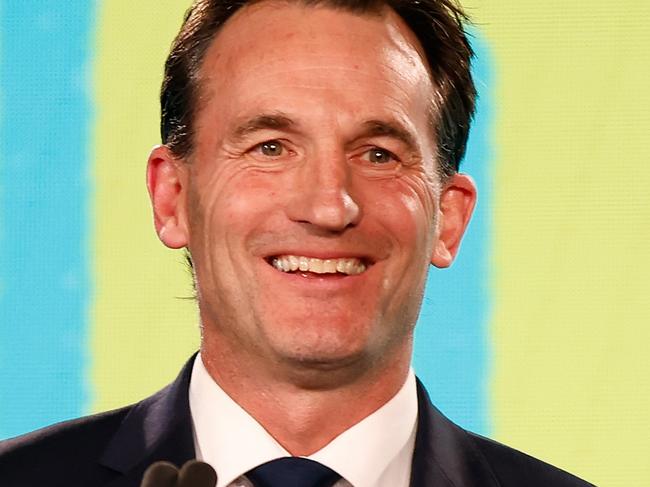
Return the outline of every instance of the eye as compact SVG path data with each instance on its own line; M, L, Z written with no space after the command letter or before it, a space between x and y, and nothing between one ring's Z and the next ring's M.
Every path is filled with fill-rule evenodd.
M385 149L377 147L373 147L364 154L363 158L374 164L385 164L396 161L397 157L391 152Z
M282 155L285 150L283 144L277 140L270 140L260 144L255 148L265 156L270 157L278 157Z

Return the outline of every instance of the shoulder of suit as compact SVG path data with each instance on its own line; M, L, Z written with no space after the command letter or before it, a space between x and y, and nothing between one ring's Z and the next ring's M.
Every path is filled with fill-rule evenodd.
M517 450L490 439L471 432L467 432L469 439L476 447L491 466L501 486L506 487L512 487L525 485L529 487L547 486L562 487L594 487L593 485L565 471Z
M80 477L85 474L84 469L96 464L95 460L99 458L122 421L133 406L129 406L120 409L55 424L8 440L0 441L0 480L3 487L30 485L36 485L36 480L42 482L47 478L47 485L58 485L59 479L71 479L71 477Z

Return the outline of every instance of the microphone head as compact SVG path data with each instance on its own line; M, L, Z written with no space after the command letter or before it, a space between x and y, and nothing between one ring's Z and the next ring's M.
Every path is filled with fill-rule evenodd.
M214 469L209 464L195 460L190 460L183 465L178 475L178 481L175 487L215 487L217 480L217 475Z
M141 487L175 487L178 477L179 472L176 466L168 462L160 461L149 466L145 472L142 480Z

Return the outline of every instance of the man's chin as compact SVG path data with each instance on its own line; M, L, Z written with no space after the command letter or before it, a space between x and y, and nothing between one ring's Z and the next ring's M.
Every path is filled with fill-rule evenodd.
M365 351L353 350L311 350L307 352L285 352L280 354L280 362L293 383L302 388L320 390L339 388L347 383L355 383L370 367L370 361L368 355Z

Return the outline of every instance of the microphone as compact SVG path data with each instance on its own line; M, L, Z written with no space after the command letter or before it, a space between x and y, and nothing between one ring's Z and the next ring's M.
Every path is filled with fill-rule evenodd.
M178 474L178 470L176 466L168 462L159 461L148 467L144 474L141 487L175 487L177 482Z
M217 479L217 475L215 471L209 464L195 460L190 460L184 464L180 470L174 465L168 462L161 461L153 464L146 470L140 487L215 487Z
M178 475L177 487L215 487L217 480L217 475L214 469L207 463L195 460L190 460L183 465Z

